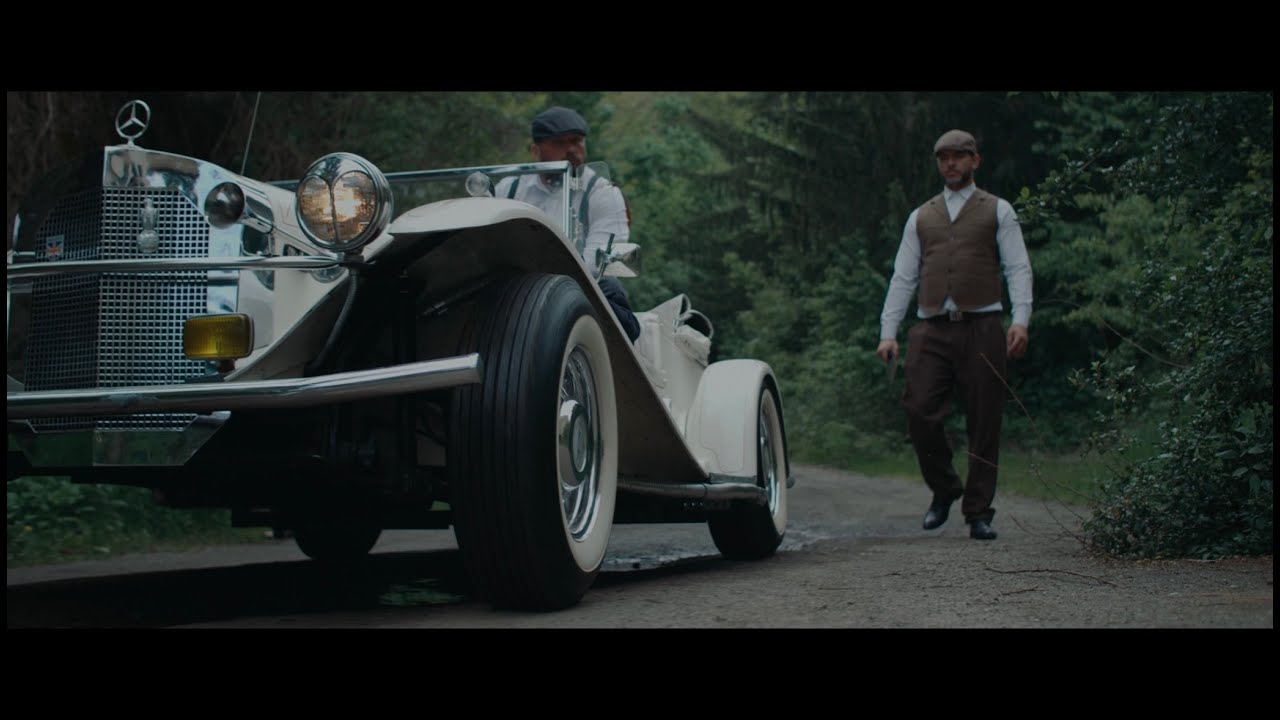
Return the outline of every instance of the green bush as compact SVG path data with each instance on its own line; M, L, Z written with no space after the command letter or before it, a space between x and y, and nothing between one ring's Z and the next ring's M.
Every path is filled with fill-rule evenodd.
M1085 381L1112 404L1094 438L1099 449L1128 458L1102 486L1101 498L1086 528L1096 548L1112 554L1151 557L1219 557L1273 552L1273 441L1272 112L1270 97L1229 94L1177 100L1156 115L1155 149L1121 175L1121 187L1132 192L1173 195L1166 224L1179 232L1154 232L1145 244L1141 269L1125 296L1142 320L1134 345L1149 350L1146 358L1116 351L1093 365ZM1134 453L1138 443L1128 425L1156 418L1160 432L1147 453Z
M98 557L129 551L151 549L160 545L201 540L242 539L244 532L231 530L228 511L171 509L154 504L149 490L134 487L76 484L63 477L26 477L7 484L7 561L11 566Z
M1215 427L1217 420L1203 413L1187 424L1161 423L1163 452L1132 465L1125 471L1105 481L1101 488L1104 500L1086 525L1092 543L1099 549L1114 555L1149 557L1177 557L1190 556L1206 558L1264 554L1273 552L1273 430L1271 405L1258 404L1236 414L1237 424L1227 431Z

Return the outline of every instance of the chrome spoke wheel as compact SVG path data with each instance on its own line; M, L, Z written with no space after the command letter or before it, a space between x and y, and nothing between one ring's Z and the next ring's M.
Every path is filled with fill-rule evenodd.
M560 404L557 422L557 467L562 508L569 535L575 540L580 540L588 534L593 526L599 505L599 478L602 452L601 429L598 415L595 380L590 357L582 346L576 346L569 354L562 373L559 397Z
M785 439L780 406L777 400L776 390L769 384L763 384L758 392L756 435L756 468L755 485L764 491L764 503L740 502L723 511L711 515L708 520L712 537L718 549L726 558L755 560L772 555L780 545L786 530L787 520L787 469Z
M773 516L777 514L779 494L777 466L775 459L772 429L772 418L766 414L766 409L762 403L758 421L759 460L761 464L761 480L767 496L770 515Z

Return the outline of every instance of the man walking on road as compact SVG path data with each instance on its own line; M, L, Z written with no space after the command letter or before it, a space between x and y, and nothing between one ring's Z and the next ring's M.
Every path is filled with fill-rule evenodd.
M1032 304L1032 271L1016 214L1009 203L976 187L972 178L982 162L974 136L962 130L950 130L936 141L934 151L945 186L942 192L912 212L907 220L881 317L881 339L876 352L888 364L900 355L896 334L918 285L917 315L921 320L908 331L908 353L905 363L906 387L902 401L921 471L934 496L922 523L925 530L937 529L947 520L952 504L963 496L962 509L972 539L993 540L998 535L991 525L997 476L999 441L1005 394L1006 357L1022 358L1029 344L1028 328ZM969 451L968 481L963 485L952 463L953 451L943 425L954 391L965 412ZM1006 335L1002 325L1000 268L1007 280L1013 320Z

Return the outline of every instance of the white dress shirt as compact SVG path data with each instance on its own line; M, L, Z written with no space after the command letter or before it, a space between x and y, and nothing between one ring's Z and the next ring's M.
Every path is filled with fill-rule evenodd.
M613 244L628 241L629 229L626 206L620 190L602 177L592 187L588 209L588 227L584 229L585 242L579 248L584 262L593 276L597 269L596 250L608 247L611 234ZM551 188L539 175L521 175L514 199L533 205L547 213L559 228L563 218L564 189L562 184ZM501 180L495 188L495 197L505 199L515 178L509 177ZM575 193L570 220L576 223L579 216L582 193ZM580 181L584 190L595 174L589 166L585 166Z
M1007 282L1012 308L1012 323L1028 327L1032 308L1032 271L1021 230L1015 211L1007 201L999 198L996 210L997 225L996 241L1001 265ZM895 270L890 282L881 318L881 339L894 339L918 285L922 261L919 238L917 232L918 208L911 213L906 222L902 239L895 261ZM971 183L957 192L944 188L943 195L952 222L977 187ZM998 301L990 305L972 310L978 312L1003 310L1003 304ZM942 313L958 309L952 297L948 296L944 300ZM917 316L922 319L928 317L917 307Z

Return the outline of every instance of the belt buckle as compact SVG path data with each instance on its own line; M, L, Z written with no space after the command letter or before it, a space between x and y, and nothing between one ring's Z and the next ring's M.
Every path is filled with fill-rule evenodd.
M960 321L964 319L964 312L957 310L952 310L948 311L948 320L954 322Z

